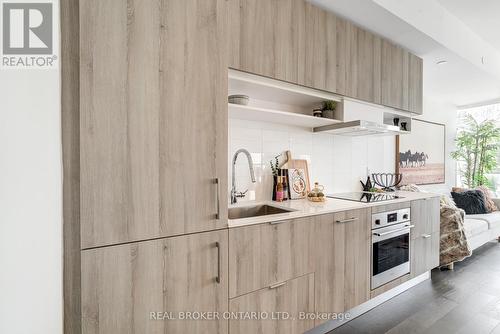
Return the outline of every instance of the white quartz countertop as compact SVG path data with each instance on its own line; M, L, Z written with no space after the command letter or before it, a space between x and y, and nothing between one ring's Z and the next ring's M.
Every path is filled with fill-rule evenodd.
M441 196L439 194L420 192L411 192L397 191L392 193L402 197L397 199L385 201L369 203L363 203L354 201L326 198L326 202L311 202L306 199L296 200L289 200L282 202L269 201L261 202L249 201L238 203L234 205L230 205L229 208L251 206L265 204L289 210L294 210L285 213L275 214L265 216L261 216L228 220L228 228L279 221L305 217L358 209L383 205L406 202L416 200L437 197Z

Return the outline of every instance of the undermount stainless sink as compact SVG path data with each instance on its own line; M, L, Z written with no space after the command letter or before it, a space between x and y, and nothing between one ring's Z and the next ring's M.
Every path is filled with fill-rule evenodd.
M228 208L228 219L236 219L253 217L270 215L277 214L285 213L295 211L290 209L286 209L269 205L263 204L265 205L259 205L239 207Z

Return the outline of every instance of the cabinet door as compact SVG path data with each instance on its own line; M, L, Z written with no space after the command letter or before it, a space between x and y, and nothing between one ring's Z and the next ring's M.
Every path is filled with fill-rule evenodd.
M422 59L414 55L410 54L409 57L409 111L419 114L423 113L422 105L423 101L423 63Z
M373 91L372 102L377 104L381 104L382 84L382 37L375 35L373 35Z
M345 54L346 64L346 90L345 95L352 97L358 97L358 89L360 72L358 54L358 38L362 31L350 22L347 22L345 31L346 37L346 46L344 50Z
M350 25L350 23L344 19L337 17L336 20L336 54L335 52L336 60L336 87L335 92L342 95L346 95L347 91L347 86L348 63L347 54L346 50L348 46L348 28Z
M438 196L434 198L430 198L412 201L411 204L411 221L414 227L411 233L411 238L415 239L424 235L428 235L440 231L440 200Z
M344 227L345 231L345 285L345 309L348 310L368 300L370 296L370 279L371 257L371 221L370 210L366 209L335 214L335 221L336 227L340 226L340 228Z
M347 25L347 21L341 19L329 12L319 8L307 2L305 8L304 39L305 58L304 62L299 61L299 84L306 86L341 94L345 93L345 63L346 59L345 50L345 46L346 36L343 35ZM339 43L344 43L344 45L339 45Z
M325 90L340 94L345 94L345 85L346 63L345 47L346 39L345 32L347 21L339 18L331 13L306 2L305 8L304 29L304 43L299 44L304 45L304 59L299 58L299 64L298 83L305 86Z
M312 246L314 242L314 236L310 218L291 220L230 229L229 234L229 291L230 297L234 297L303 275L313 271L312 254Z
M220 189L226 189L227 151L227 107L226 12L224 0L193 0L181 1L169 0L141 2L82 0L80 4L81 40L80 69L81 91L80 126L81 245L85 248L212 229L225 226L226 193L216 194L215 178L220 178ZM215 219L219 211L221 220ZM221 204L217 208L217 197Z
M336 224L334 214L315 216L315 243L316 247L315 252L315 306L316 312L331 312L340 313L345 311L345 291L344 287L345 281L345 249L346 245L345 236L345 226ZM316 325L321 324L318 321Z
M410 276L415 277L428 271L438 266L439 266L440 236L440 232L434 232L434 233L422 235L412 240L411 241L411 271Z
M303 47L298 45L303 39L301 33L302 26L300 22L304 23L304 3L300 0L279 0L275 1L261 0L230 0L230 9L229 22L230 66L236 69L291 82L297 83L298 77L299 52L304 52Z
M330 85L335 82L332 82L331 74L327 73L327 65L331 60L335 65L335 53L330 53L331 49L335 50L335 44L332 45L327 43L327 37L332 37L335 33L335 29L333 15L327 15L327 12L307 2L305 8L305 58L303 68L299 67L299 84L306 86L325 90L327 87L327 74L329 75ZM335 42L335 39L328 42Z
M251 320L239 319L231 319L229 323L229 332L232 334L246 334L250 333L275 334L301 334L314 327L314 320L299 318L301 313L314 313L314 274L311 273L286 282L259 290L230 300L229 305L231 314L241 314L238 312L257 312L257 314L263 314L268 316L268 319Z
M380 99L381 47L381 38L365 30L361 29L357 29L357 34L355 42L357 46L356 49L356 53L351 55L356 63L353 69L349 73L356 76L350 88L349 95L358 99L374 103L380 103Z
M440 229L440 202L438 197L413 201L411 202L411 222L415 226L411 233L411 276L414 277L434 268L439 265Z
M370 252L371 242L370 235L371 231L370 214L370 209L362 209L337 213L333 215L323 215L315 218L315 238L317 247L315 252L316 312L343 312L368 300L370 295Z
M227 231L203 233L144 242L86 250L82 252L82 334L139 334L170 333L174 334L195 333L227 333L227 320L181 320L181 312L195 311L217 312L221 314L228 311L227 278Z
M400 47L393 44L386 40L383 40L382 45L382 72L381 95L381 101L383 105L401 109L405 109L405 103L407 106L407 96L405 101L405 86L407 91L408 84L404 82L405 73L407 73L408 65L407 59L408 53Z
M402 95L400 109L402 109L408 111L409 109L409 80L410 58L410 53L402 48L402 56L403 60L402 65L403 63L402 70L402 88L401 86L402 91L401 93Z
M345 95L362 100L374 103L380 103L381 97L381 42L381 38L367 31L357 27L347 22L345 37L346 38L344 50L345 55L343 56L346 60L346 90Z

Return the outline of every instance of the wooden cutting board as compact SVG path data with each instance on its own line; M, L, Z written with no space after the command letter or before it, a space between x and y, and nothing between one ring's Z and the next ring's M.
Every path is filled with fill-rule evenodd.
M307 185L306 189L309 193L311 184L310 182L308 168L308 164L307 160L303 159L291 159L286 163L284 168L292 169L292 168L305 170L304 171L304 177L305 175Z

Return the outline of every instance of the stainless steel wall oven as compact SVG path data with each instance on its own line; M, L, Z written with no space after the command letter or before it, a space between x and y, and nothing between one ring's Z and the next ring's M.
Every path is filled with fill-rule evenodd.
M410 208L407 208L398 210L373 214L372 217L372 265L371 288L373 289L383 285L410 272L410 233L412 226L410 220Z

